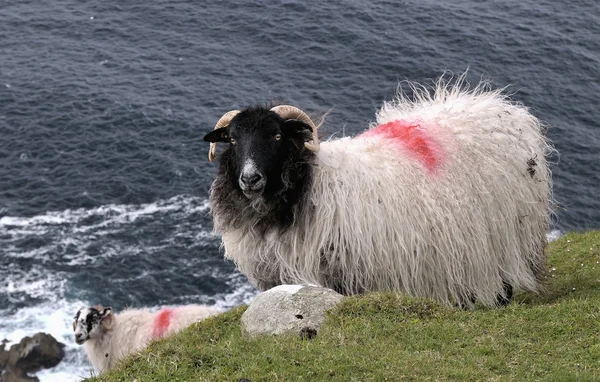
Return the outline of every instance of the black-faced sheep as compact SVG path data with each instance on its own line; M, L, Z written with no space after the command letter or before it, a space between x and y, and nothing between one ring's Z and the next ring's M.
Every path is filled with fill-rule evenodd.
M315 123L302 111L292 106L254 107L226 113L203 139L212 143L208 158L215 159L215 143L229 143L220 158L218 172L210 193L211 211L216 232L221 234L226 258L232 259L253 284L262 290L281 284L311 283L331 288L343 294L353 294L371 291L399 291L412 296L433 298L443 303L472 307L476 299L487 306L506 305L510 300L513 288L536 291L544 268L544 252L551 200L551 177L545 160L551 149L544 137L541 123L524 107L509 101L501 92L487 90L483 84L472 90L464 90L461 85L449 86L439 82L433 94L416 85L414 101L400 95L396 101L384 104L377 115L377 122L359 136L318 142Z
M118 360L145 347L150 341L170 335L194 323L215 314L219 311L212 307L200 305L190 305L165 309L155 312L139 309L129 309L115 315L110 307L97 306L86 308L82 308L77 312L73 324L76 343L83 346L91 364L101 373L113 367Z

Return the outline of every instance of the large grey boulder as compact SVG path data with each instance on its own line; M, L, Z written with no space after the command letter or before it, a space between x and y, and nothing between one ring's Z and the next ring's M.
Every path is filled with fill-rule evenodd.
M49 334L43 333L38 333L31 337L25 337L17 344L12 345L9 350L5 350L5 341L0 347L0 382L35 382L40 380L37 377L28 375L28 373L34 373L42 369L56 366L63 358L65 354L64 349L65 345L59 342Z
M325 320L325 311L332 309L344 297L331 289L307 285L281 285L259 294L252 302L242 316L242 327L245 333L249 335L298 333L302 338L311 339L317 332Z

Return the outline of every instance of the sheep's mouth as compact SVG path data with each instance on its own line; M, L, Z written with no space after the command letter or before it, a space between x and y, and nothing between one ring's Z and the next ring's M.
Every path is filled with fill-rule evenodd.
M250 189L242 189L243 194L248 198L248 199L253 200L260 198L262 196L264 188L261 188L256 190Z
M76 344L81 345L85 343L86 339L77 339L75 340Z

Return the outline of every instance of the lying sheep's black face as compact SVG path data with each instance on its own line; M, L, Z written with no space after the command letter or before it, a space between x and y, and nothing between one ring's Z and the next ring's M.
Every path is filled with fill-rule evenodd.
M102 334L102 330L109 329L112 323L112 310L110 307L97 309L96 307L91 307L89 308L82 308L79 310L74 318L73 327L76 343L80 345L90 339L99 338Z
M215 142L225 142L230 145L224 152L220 160L220 168L219 175L228 177L231 184L236 186L248 199L253 200L261 197L268 199L294 187L302 173L299 162L306 162L311 153L304 147L304 143L311 139L311 128L304 123L294 120L284 121L275 113L264 107L247 108L233 118L228 127L215 130L204 137L204 141Z

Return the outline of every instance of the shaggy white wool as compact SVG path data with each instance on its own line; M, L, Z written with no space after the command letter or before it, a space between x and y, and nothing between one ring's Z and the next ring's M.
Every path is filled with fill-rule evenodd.
M520 289L535 291L543 268L551 195L551 179L545 158L551 150L543 135L541 124L524 106L512 103L498 91L487 91L482 84L472 91L461 90L461 84L450 87L440 82L434 95L417 86L414 102L401 95L396 101L384 104L371 128L395 120L418 123L423 132L435 138L442 148L439 167L433 172L428 170L396 141L377 136L360 136L323 142L313 165L313 182L308 205L290 228L282 233L273 231L264 238L252 232L243 234L241 230L222 231L225 253L255 285L274 277L286 283L313 283L327 287L342 286L351 293L371 291L402 291L412 296L429 297L444 303L460 302L469 305L472 297L486 305L494 306L498 295L503 295L503 280ZM219 231L219 220L215 216L215 226Z

